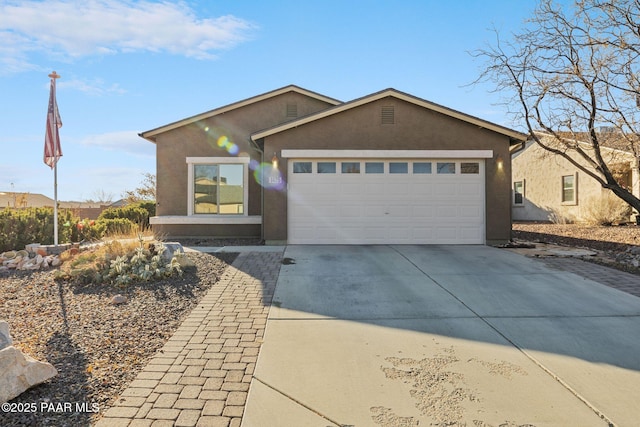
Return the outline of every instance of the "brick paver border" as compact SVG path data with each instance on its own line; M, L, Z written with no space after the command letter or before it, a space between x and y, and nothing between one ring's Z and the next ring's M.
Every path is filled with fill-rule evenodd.
M127 427L194 426L239 427L242 419L245 403L264 334L267 318L282 260L282 252L246 252L241 253L173 335L95 425L97 427Z
M589 279L636 296L640 297L640 276L630 273L618 270L612 267L605 266L577 258L569 257L540 257L535 259L542 262L552 268L569 272L576 274L584 278Z

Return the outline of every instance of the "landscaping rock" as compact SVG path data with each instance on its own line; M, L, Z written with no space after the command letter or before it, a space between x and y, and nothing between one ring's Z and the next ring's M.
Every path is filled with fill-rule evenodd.
M34 251L30 252L26 250L14 251L8 251L0 254L0 270L37 270L51 266L56 266L60 264L60 258L56 255L42 255L40 252L40 247Z
M5 321L0 321L0 403L4 403L16 397L28 389L52 378L58 374L57 370L49 363L37 361L28 355L26 355L12 345L12 340L9 334L8 325Z
M120 294L116 294L111 300L110 303L114 305L117 305L126 303L128 301L126 297Z
M13 341L11 336L9 333L9 326L7 322L5 321L0 321L0 350L12 345Z
M167 262L171 261L172 258L177 254L183 254L184 252L183 246L178 242L163 242L163 247L164 245L165 250L162 255L163 260Z

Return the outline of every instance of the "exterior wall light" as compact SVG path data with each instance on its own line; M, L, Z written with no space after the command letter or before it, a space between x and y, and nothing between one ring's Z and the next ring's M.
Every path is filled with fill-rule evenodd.
M278 159L276 154L274 151L274 154L272 158L272 168L274 169L278 169Z
M496 163L498 170L503 170L504 163L503 159L501 155L498 155L496 159Z

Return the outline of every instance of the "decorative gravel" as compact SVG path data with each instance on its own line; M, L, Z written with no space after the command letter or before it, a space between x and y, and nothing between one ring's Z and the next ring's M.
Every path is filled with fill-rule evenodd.
M96 411L104 411L135 377L146 364L147 360L160 349L211 286L215 284L225 269L237 257L236 253L207 254L189 253L196 267L187 268L181 277L176 276L159 282L135 284L125 288L103 285L80 286L53 281L53 271L15 272L0 274L0 318L8 322L15 346L38 360L47 361L55 366L60 375L25 392L10 402L19 412L9 413L0 411L0 426L87 426L98 417ZM118 293L127 297L128 302L121 305L110 305L111 298Z
M609 252L624 252L631 246L640 246L640 226L632 225L610 226L590 226L578 224L521 223L515 223L512 227L512 237L523 240L556 244L567 246L586 248Z

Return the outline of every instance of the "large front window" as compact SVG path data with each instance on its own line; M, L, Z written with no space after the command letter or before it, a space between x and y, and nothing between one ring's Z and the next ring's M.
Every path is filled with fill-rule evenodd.
M193 205L195 214L229 214L240 215L244 214L245 191L244 176L244 164L193 164Z

